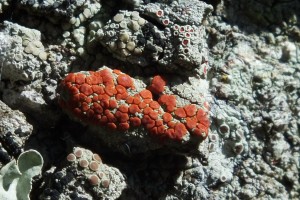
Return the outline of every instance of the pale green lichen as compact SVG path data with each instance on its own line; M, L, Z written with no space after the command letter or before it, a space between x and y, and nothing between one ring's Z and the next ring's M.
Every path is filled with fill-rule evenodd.
M43 159L39 152L32 150L28 150L28 151L21 153L17 161L13 160L3 167L0 171L0 200L29 200L29 194L32 188L32 178L40 173L43 165Z

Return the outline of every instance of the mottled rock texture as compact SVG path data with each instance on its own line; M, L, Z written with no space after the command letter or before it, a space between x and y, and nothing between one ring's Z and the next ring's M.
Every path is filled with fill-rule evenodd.
M0 119L4 131L0 133L1 150L0 157L8 162L15 155L12 140L21 150L33 147L44 155L45 167L41 176L34 179L31 197L73 198L97 199L299 199L299 147L300 147L299 127L300 127L300 43L299 34L300 4L297 0L279 1L280 0L246 1L246 0L206 0L205 2L195 0L123 0L123 1L78 0L0 1L0 98L7 105L2 108L13 114ZM148 142L154 138L150 137L148 141L144 135L152 136L146 126L151 127L151 119L135 132L129 129L127 131L114 134L110 129L98 132L89 123L78 123L86 113L75 119L65 114L58 103L57 88L68 74L94 73L106 65L110 70L119 70L131 77L141 90L127 92L130 95L138 94L145 89L151 91L153 100L157 102L164 94L176 96L178 108L193 104L199 109L206 109L210 124L208 137L200 143L189 147L189 151L179 151L159 141L151 149ZM84 174L91 175L89 171L78 167L78 160L66 164L66 158L75 146L99 154L108 166L114 169L118 177L123 177L121 187L112 192L95 193ZM157 76L164 77L166 83L162 88L153 82ZM126 138L129 130L136 134L137 141ZM85 109L93 105L81 103L75 106ZM187 119L175 119L186 127ZM176 116L183 116L185 112L179 109ZM161 111L167 110L166 105L159 104ZM113 136L117 134L121 142L116 142ZM74 169L69 177L66 168ZM182 138L192 135L193 128ZM92 137L106 135L99 140ZM100 177L93 176L92 181L97 181ZM88 93L85 86L81 92ZM24 135L18 135L19 128ZM135 116L143 118L143 114ZM74 84L68 85L69 90ZM6 106L19 111L13 111ZM77 172L83 172L82 177Z

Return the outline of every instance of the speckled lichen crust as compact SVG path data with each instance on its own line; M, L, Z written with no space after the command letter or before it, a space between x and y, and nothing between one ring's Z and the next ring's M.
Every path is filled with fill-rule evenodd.
M89 72L71 73L62 81L59 88L60 94L59 102L62 108L76 118L86 123L100 126L104 126L111 130L126 131L142 126L153 136L168 139L182 141L188 141L192 137L196 137L201 141L207 137L210 123L207 114L206 108L200 108L194 104L179 106L176 99L176 95L163 94L164 91L165 81L161 76L155 76L147 89L140 84L134 79L118 70L113 70L105 68L95 72ZM153 98L153 94L160 95L156 102Z
M61 199L68 199L75 196L78 198L91 199L108 199L113 200L118 198L126 187L126 183L124 177L119 170L113 167L104 164L100 156L99 155L88 150L80 147L74 147L72 152L66 156L66 162L63 168L55 172L52 178L56 180L52 180L55 184L51 185L51 180L46 186L47 188L43 194L38 198L43 199L53 198L53 196L57 196Z
M11 48L6 49L2 49L0 54L4 54L1 58L2 62L2 70L1 74L3 79L7 79L13 82L16 81L32 81L37 79L41 77L42 73L37 69L47 58L47 54L41 41L41 34L39 31L21 26L7 21L4 21L4 31L0 33L0 37L6 37L5 41L2 41Z
M118 59L143 66L147 66L154 62L161 65L160 69L166 71L175 71L179 69L190 70L201 66L207 56L207 46L204 38L205 34L203 22L212 9L212 7L200 1L194 1L184 2L179 4L175 1L170 5L155 3L151 3L139 6L135 11L131 11L121 10L102 28L97 31L96 38L103 45Z
M25 143L31 134L33 129L32 125L27 122L24 114L19 111L13 111L6 105L0 100L0 139L1 137L0 144L0 169L3 164L7 163L14 157L18 157L24 150Z

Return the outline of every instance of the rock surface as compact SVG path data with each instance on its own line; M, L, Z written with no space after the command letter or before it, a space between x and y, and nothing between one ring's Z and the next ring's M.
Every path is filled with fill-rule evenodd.
M31 124L27 122L26 118L23 113L19 111L10 109L7 105L0 101L0 158L0 167L10 161L15 157L16 159L24 150L26 140L27 141L33 130L33 128Z
M289 1L268 0L260 1L230 0L209 1L183 0L138 0L108 1L91 0L69 1L40 1L24 0L15 2L6 0L0 3L0 81L1 109L0 155L2 165L22 151L33 147L43 155L45 162L44 173L34 180L31 198L55 198L122 199L297 199L300 195L299 172L300 82L300 30L300 2L295 0ZM72 120L63 112L58 103L57 87L67 74L100 70L103 66L124 72L145 87L151 85L151 78L157 75L165 77L167 84L163 87L166 94L175 95L182 105L194 104L199 108L207 107L210 124L208 137L189 151L182 154L169 148L150 148L139 140L133 143L124 136L117 149L112 144L113 137L106 136L101 141L92 139L93 129ZM120 187L113 191L92 190L99 187L90 187L86 174L92 175L87 169L81 169L76 162L66 163L65 159L74 148L80 146L89 155L96 151L105 161L109 173L116 173ZM161 94L157 88L152 96L158 100ZM71 179L68 175L67 169L73 169ZM79 178L77 172L84 173ZM110 131L100 133L107 135ZM140 130L143 136L146 131Z

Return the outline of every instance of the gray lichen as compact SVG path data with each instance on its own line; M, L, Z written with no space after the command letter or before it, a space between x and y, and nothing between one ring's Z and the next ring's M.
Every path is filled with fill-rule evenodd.
M118 169L109 166L103 163L101 157L97 154L93 153L89 150L78 147L74 147L73 152L69 154L66 158L67 162L62 169L54 171L48 182L46 182L46 189L44 193L40 196L40 199L44 199L53 198L54 194L60 199L66 199L74 197L79 197L90 199L116 199L120 196L126 185L125 179ZM76 188L73 186L76 185Z
M40 197L84 198L91 199L103 194L115 198L121 193L120 199L184 199L298 199L299 195L300 104L299 23L300 5L298 1L277 1L273 0L255 1L235 0L205 1L213 4L214 8L206 3L194 0L164 0L150 1L146 0L100 1L85 0L75 1L34 1L21 0L12 6L12 1L0 1L0 14L3 19L13 21L1 23L0 38L1 99L9 106L24 112L31 120L39 138L36 146L43 145L43 151L48 157L47 172L40 177L48 188L41 188ZM166 89L167 93L173 93L180 97L182 104L190 102L209 107L212 124L209 137L193 152L184 156L185 164L172 159L174 155L161 156L165 149L148 152L149 147L138 142L145 153L137 156L131 153L137 152L134 145L124 137L119 150L125 150L126 159L113 158L117 160L110 173L116 173L122 186L131 185L125 190L121 191L123 187L118 188L116 194L99 192L98 187L91 187L88 175L94 174L89 169L78 167L79 158L75 162L64 163L63 168L58 168L60 161L56 153L66 155L61 145L53 145L57 141L81 141L76 135L82 136L87 130L82 126L71 121L61 112L56 103L56 86L65 75L71 71L95 70L104 65L124 69L143 82L147 82L146 75L165 72L170 82ZM7 146L7 141L11 138L21 152L32 130L22 113L10 110L3 104L4 116L0 121L6 137L0 137L0 155L6 159L2 164L9 162L14 155L13 146ZM87 149L96 147L99 152L112 143L114 138L106 139L100 145L88 137L85 144ZM116 168L126 168L129 180L126 184ZM116 150L108 147L108 152ZM73 183L79 184L78 188L74 187ZM65 137L66 131L71 136ZM157 158L152 161L149 157Z

